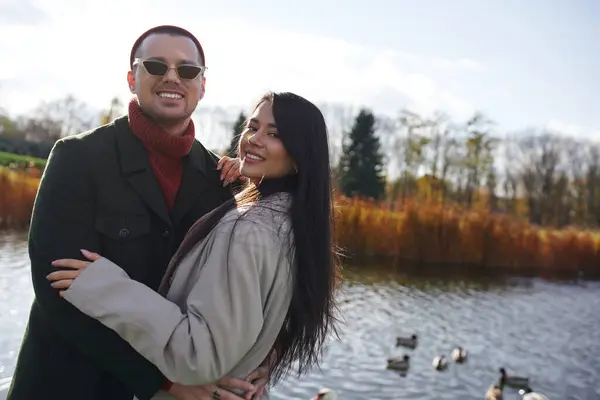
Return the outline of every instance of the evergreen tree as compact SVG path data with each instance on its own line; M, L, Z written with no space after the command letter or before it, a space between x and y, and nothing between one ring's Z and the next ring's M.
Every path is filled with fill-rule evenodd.
M240 137L244 129L244 125L247 119L243 112L240 112L239 116L233 126L233 135L231 139L229 147L227 151L227 155L231 157L237 157L238 145Z
M362 109L357 116L353 126L344 144L338 169L340 190L347 196L354 196L369 197L378 200L383 196L385 189L385 181L383 175L383 156L379 139L375 134L375 117L370 111Z

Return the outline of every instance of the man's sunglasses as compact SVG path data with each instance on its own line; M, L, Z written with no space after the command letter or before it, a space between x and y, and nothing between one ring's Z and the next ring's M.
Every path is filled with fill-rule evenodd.
M133 64L134 65L141 63L149 74L155 76L164 76L170 68L168 64L160 60L144 60L136 59ZM179 78L189 80L195 79L198 75L203 74L208 67L188 64L183 64L174 68L178 74Z

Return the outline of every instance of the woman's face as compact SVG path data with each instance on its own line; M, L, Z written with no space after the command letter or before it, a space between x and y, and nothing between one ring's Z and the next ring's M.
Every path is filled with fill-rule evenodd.
M241 174L251 179L256 183L263 178L279 178L292 173L295 171L295 166L293 161L278 136L277 129L273 114L271 102L262 102L257 108L251 116L245 130L242 134L239 144L239 153L241 160Z

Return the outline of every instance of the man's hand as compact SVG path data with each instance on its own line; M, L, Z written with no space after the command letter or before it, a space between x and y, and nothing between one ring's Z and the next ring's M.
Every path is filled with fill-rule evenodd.
M223 186L225 186L236 181L238 179L243 179L244 181L245 177L241 176L240 168L241 160L238 158L232 158L227 156L223 156L219 161L217 165L217 169L221 171L220 179L223 181Z
M245 400L260 399L264 392L265 388L268 383L269 375L269 369L265 366L260 366L249 374L246 378L246 381L251 382L256 388L247 392L244 398Z
M216 384L212 384L193 386L187 386L173 383L169 391L170 394L178 400L212 400L216 399L225 400L241 400L260 399L268 382L268 368L264 367L259 367L248 375L245 380L225 376ZM246 393L243 398L226 390L220 388L236 389ZM219 394L215 395L215 391Z
M169 391L170 394L178 400L212 400L216 399L225 400L243 400L243 398L235 394L221 388L214 384L210 384L198 386L187 386L173 383ZM249 391L253 390L254 386L248 382L239 379L229 378L237 381L232 387L245 391ZM219 394L214 396L215 391Z
M169 393L178 400L211 400L215 399L230 400L259 399L263 392L267 383L268 372L267 368L259 367L253 371L244 379L233 378L228 376L223 377L216 385L212 384L195 386L187 386L176 383L172 384ZM244 398L221 388L236 389L246 393ZM213 393L218 392L218 396ZM253 381L257 381L254 383L249 383Z

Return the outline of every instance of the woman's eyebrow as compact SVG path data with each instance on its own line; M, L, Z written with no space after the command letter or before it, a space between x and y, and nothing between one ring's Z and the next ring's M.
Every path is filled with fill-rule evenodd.
M251 118L250 121L251 122L258 124L260 124L260 122L259 120L255 118ZM274 123L268 123L267 126L273 128L277 128L276 124Z

